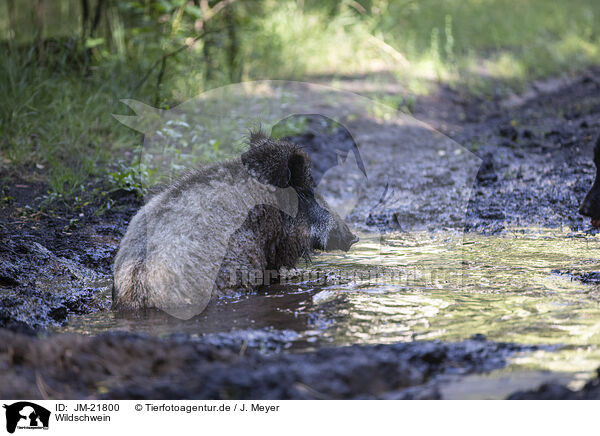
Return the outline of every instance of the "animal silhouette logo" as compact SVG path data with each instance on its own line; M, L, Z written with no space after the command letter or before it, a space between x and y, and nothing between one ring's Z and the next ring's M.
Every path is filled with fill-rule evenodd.
M427 229L447 229L460 232L465 227L468 204L481 159L451 139L412 117L384 104L350 92L314 84L284 81L257 81L234 84L210 90L170 108L154 108L135 100L122 100L136 115L113 115L121 123L143 134L143 145L135 150L135 161L149 176L140 180L150 194L146 199L146 208L163 203L169 198L149 188L154 184L175 185L185 171L208 162L235 159L247 149L247 133L258 127L278 138L300 145L310 158L316 191L339 217L367 232L374 248L371 257L378 256L385 245L384 233L391 231L421 231ZM160 221L147 220L142 213L140 244L139 257L154 253L147 261L146 269L159 277L169 298L153 304L179 319L188 319L201 313L209 302L231 236L246 219L250 210L257 205L271 205L295 218L299 208L292 188L264 185L249 173L231 180L227 174L207 180L204 189L177 204L186 210L192 209L200 214L183 221L176 235L189 225L191 235L201 235L192 241L173 238L171 258L190 259L190 265L209 266L200 274L191 275L164 269L166 252L153 247L165 228ZM115 277L125 280L142 271L136 263L124 263ZM179 289L201 289L203 292L178 292ZM183 216L171 207L172 217ZM171 216L163 215L164 222L172 222ZM187 265L180 271L191 271Z
M34 403L25 401L21 401L8 405L4 405L6 417L6 428L9 433L14 433L17 428L22 429L48 429L49 425L50 411L43 407Z

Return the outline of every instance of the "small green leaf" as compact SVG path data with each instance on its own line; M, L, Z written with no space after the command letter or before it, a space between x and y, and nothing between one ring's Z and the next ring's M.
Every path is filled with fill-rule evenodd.
M85 47L89 49L92 48L102 45L104 42L104 38L87 38L85 42Z

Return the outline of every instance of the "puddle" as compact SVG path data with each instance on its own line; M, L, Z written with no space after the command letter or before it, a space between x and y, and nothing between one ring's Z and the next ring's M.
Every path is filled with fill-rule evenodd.
M269 349L287 349L299 351L334 345L390 343L419 340L459 341L480 333L492 341L557 345L556 351L541 351L515 356L501 374L477 378L479 393L487 384L489 392L498 392L507 371L532 373L531 381L546 380L545 371L570 375L581 380L591 375L600 363L600 286L582 283L571 276L551 271L573 271L579 274L597 270L600 256L600 240L595 236L558 229L515 228L500 236L441 233L386 234L384 242L374 235L363 235L350 253L325 253L314 257L311 265L301 265L285 284L271 286L268 291L221 299L193 320L183 321L159 313L133 318L106 311L71 318L60 331L95 334L111 330L133 331L162 336L177 332L214 337L217 342L238 334L238 339Z

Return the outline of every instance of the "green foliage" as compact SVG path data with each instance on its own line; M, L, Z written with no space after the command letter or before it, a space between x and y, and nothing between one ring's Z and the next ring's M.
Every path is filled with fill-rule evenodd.
M8 193L8 187L4 186L3 186L1 187L0 188L0 205L7 205L11 204L14 200L14 197L10 196Z
M146 165L142 163L130 166L120 161L118 170L109 173L107 178L110 186L109 193L120 190L136 194L136 196L141 197L146 194L148 189L153 183L152 178L156 171L147 167Z
M307 127L307 121L306 117L292 117L288 118L274 126L271 132L271 136L278 139L288 136L292 136L300 134L306 131Z
M412 95L402 96L404 95L387 95L376 98L376 101L384 105L389 106L404 113L408 114L412 114L414 110L415 104L415 97Z

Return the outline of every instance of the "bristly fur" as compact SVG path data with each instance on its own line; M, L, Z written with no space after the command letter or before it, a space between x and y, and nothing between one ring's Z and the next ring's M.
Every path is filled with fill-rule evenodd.
M213 289L201 290L218 295L245 288L242 271L278 270L283 267L292 268L300 258L310 259L310 249L348 249L356 239L340 217L329 209L324 200L315 193L309 156L298 146L289 142L272 140L261 130L250 131L249 147L239 158L190 171L152 197L131 221L115 258L113 305L115 309L139 309L149 307L161 308L173 293L185 295L196 292L199 278L215 277ZM219 210L238 214L242 203L226 205L228 201L240 202L236 193L250 178L264 184L284 189L293 188L298 200L298 211L294 217L274 206L260 203L251 208L239 228L232 227L228 242L224 246L210 229L221 228L229 223L238 223L236 216L216 215L209 201L218 201ZM218 253L219 263L210 263L214 253ZM207 227L207 223L216 223L216 227ZM173 283L182 288L174 289Z
M247 142L250 148L258 147L265 143L269 138L266 132L261 125L258 128L249 130Z

